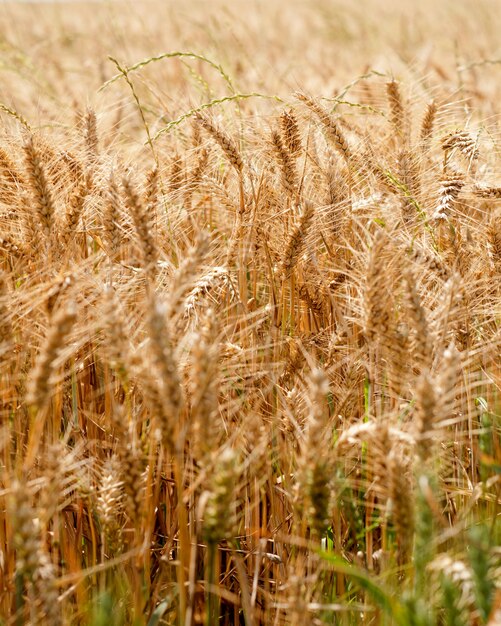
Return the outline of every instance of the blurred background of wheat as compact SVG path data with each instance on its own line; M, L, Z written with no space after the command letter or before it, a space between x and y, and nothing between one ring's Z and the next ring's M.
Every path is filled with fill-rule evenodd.
M501 176L500 172L501 18L497 1L226 2L190 0L186 2L4 3L0 4L0 624L15 624L335 624L500 625L501 321Z

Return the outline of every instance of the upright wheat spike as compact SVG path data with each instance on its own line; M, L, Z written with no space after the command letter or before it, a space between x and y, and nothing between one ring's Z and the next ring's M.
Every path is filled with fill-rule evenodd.
M386 292L386 282L385 261L383 255L384 249L387 244L387 238L384 232L380 232L375 238L372 245L368 264L367 268L363 301L364 307L364 332L369 342L386 341L388 335L391 305L389 307L389 298Z
M432 137L435 122L437 111L437 107L436 102L432 100L427 106L421 125L420 136L423 147L426 147L429 143Z
M149 352L152 358L155 369L159 377L159 383L162 396L164 411L162 423L158 425L161 429L163 444L172 451L177 428L177 422L183 403L183 398L177 364L175 360L166 322L166 308L153 298L148 311L147 326L150 339L149 346Z
M330 452L326 450L325 439L329 437L326 427L328 412L326 406L326 398L329 391L328 379L321 368L313 368L310 377L310 383L309 398L311 406L308 420L306 436L300 461L300 467L299 492L305 495L308 501L307 514L313 535L320 540L325 533L329 524L331 499L333 466Z
M214 462L214 469L210 483L210 487L204 514L203 529L204 539L210 544L216 544L221 541L232 537L236 530L236 510L234 497L239 467L237 455L230 447L226 447L222 452L216 455Z
M439 419L447 420L456 407L456 401L458 394L458 386L460 385L462 365L461 354L452 340L449 345L443 352L439 373L437 377L437 388Z
M390 117L393 128L397 135L403 136L405 131L405 125L404 108L398 84L394 79L386 84L387 93L390 110Z
M132 216L139 243L142 249L144 268L148 275L154 278L157 270L157 262L159 257L157 245L154 237L152 221L142 201L133 186L128 176L125 176L122 182L125 194L126 204Z
M12 326L10 318L10 312L8 304L8 299L9 293L7 283L7 277L6 272L0 271L0 347L4 342L9 343L12 335Z
M431 272L435 274L443 280L448 280L450 275L450 271L444 264L438 255L429 252L425 249L417 246L414 246L410 251L410 258L416 262L426 266Z
M496 272L501 273L501 213L492 215L488 230L488 235L490 247L490 252L493 265Z
M381 502L385 503L389 496L389 486L390 464L389 454L392 448L392 438L390 432L389 425L386 421L382 421L377 427L375 431L374 436L371 440L371 457L370 462L375 482L378 489L378 498Z
M45 530L49 527L52 521L56 518L68 494L80 487L79 483L83 477L82 471L85 461L78 459L75 449L69 449L61 440L45 446L40 454L40 463L43 467L44 483L38 499L38 510L40 522Z
M11 513L15 516L14 533L14 542L17 552L16 567L19 575L32 581L39 564L39 559L40 541L34 523L34 518L36 515L29 502L30 490L24 485L16 482L12 485L10 507Z
M88 108L85 115L84 126L85 144L88 162L91 163L95 160L98 154L98 145L97 122L96 112L92 108Z
M154 220L154 216L157 209L158 198L159 176L158 166L155 166L147 172L145 187L146 187L145 200L146 210L151 224Z
M60 159L65 163L73 181L77 186L84 178L84 168L81 160L73 154L65 150L61 150L59 154Z
M215 124L209 117L199 114L196 119L197 119L202 127L211 135L221 148L230 163L235 169L239 175L241 175L244 165L241 155L232 139L220 129Z
M323 127L327 138L332 144L335 149L348 161L352 158L352 153L347 141L334 117L310 97L305 94L300 92L296 92L295 97L306 105L310 110L316 114Z
M188 251L184 259L174 273L170 287L170 296L168 304L168 317L173 317L178 313L184 297L187 291L191 291L197 273L200 269L209 252L210 244L210 238L206 232L202 231L198 233L194 244Z
M48 400L51 387L51 383L50 379L55 367L55 361L61 349L68 340L69 334L76 320L76 310L75 305L71 304L61 308L53 319L46 338L41 348L30 376L26 401L28 405L39 409L43 408Z
M219 352L217 319L212 309L207 309L200 323L200 330L194 337L192 353L192 380L191 399L193 430L193 448L196 459L207 462L212 451L217 445L217 430L219 419L217 412L218 407L219 363Z
M65 295L75 282L75 274L69 273L57 277L52 286L47 290L46 307L47 313L50 319L52 320L54 314L58 309L64 299Z
M185 200L188 205L193 195L198 188L199 184L202 179L209 164L209 159L210 151L204 147L199 153L197 161L187 176L187 182L185 188Z
M120 479L120 470L118 457L114 455L106 460L101 470L100 477L99 493L96 506L103 537L103 547L105 543L110 555L115 555L120 553L122 546L122 535L119 517L123 505L122 500L122 483Z
M106 352L110 365L117 373L122 382L125 383L127 371L127 367L131 360L131 349L129 336L126 329L120 303L112 286L106 286L104 293L104 314L105 340Z
M121 204L120 193L114 176L112 171L110 176L106 199L102 218L103 222L104 238L107 245L109 258L113 261L117 260L121 244L122 238L119 227L121 220Z
M305 239L312 225L315 213L313 202L305 201L302 215L298 224L294 229L287 243L281 264L281 274L284 279L289 278L297 263L305 245Z
M200 153L196 164L191 173L189 177L189 183L192 189L202 178L209 163L209 157L210 153L209 150L204 148Z
M74 235L84 208L85 202L89 188L89 182L86 180L79 184L72 194L69 200L69 204L61 234L61 242L63 246L67 246L69 242Z
M29 256L29 252L25 245L19 241L14 240L11 236L5 235L7 236L0 237L0 249L5 253L14 257L18 259Z
M401 183L405 186L405 195L402 201L402 214L405 222L410 222L416 217L416 199L419 198L420 190L419 168L416 157L412 150L404 149L399 156L399 175Z
M144 478L143 474L144 466L143 457L133 433L128 433L124 432L125 441L121 441L118 450L119 459L122 466L124 479L123 481L126 500L127 513L134 524L138 525L144 510Z
M184 179L183 172L184 172L182 158L177 152L172 158L168 180L168 187L170 192L174 193L178 191L182 188L184 183Z
M32 135L30 135L24 145L26 167L36 211L40 225L46 237L50 235L53 227L55 208L51 190L50 190L44 166L38 150L35 146Z
M411 550L414 531L414 509L410 482L406 472L407 468L401 452L394 448L389 455L389 491L392 509L391 514L393 524L396 530L399 547L399 559L401 563L407 562Z
M0 171L3 177L12 188L15 189L23 186L26 182L21 172L19 172L17 164L6 149L0 147Z
M30 610L37 616L37 622L50 624L56 626L62 626L61 612L59 607L57 587L55 585L54 566L42 548L42 544L39 527L36 523L37 514L29 502L30 490L26 485L16 481L11 488L10 504L9 508L13 521L14 534L13 541L16 552L16 573L21 583L25 582L36 589L35 604Z
M271 138L275 157L280 166L282 184L289 197L293 198L295 195L297 185L295 164L291 155L284 145L281 136L277 131L273 131Z
M388 381L390 386L390 390L394 394L395 398L399 398L402 394L405 387L408 371L408 367L407 356L409 348L409 330L408 326L405 322L401 321L399 323L395 322L390 332L390 334L384 345L389 365Z
M417 408L416 434L417 444L417 452L420 463L423 463L433 457L434 449L434 430L437 419L437 400L434 385L428 374L424 374L421 378L417 387L417 396L416 400Z
M406 294L407 300L407 309L411 323L412 332L411 349L418 364L423 368L429 367L431 359L431 354L432 348L428 324L423 306L417 290L414 276L409 269L405 275L405 280L407 288Z
M280 123L285 146L293 158L298 156L302 149L301 137L297 119L293 111L284 110L280 117Z

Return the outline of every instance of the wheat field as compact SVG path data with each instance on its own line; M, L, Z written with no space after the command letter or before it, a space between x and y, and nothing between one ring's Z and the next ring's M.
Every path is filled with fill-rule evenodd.
M0 19L0 625L7 626L299 625L500 626L501 620L501 14L496 0L410 0L168 1L135 2L1 3Z

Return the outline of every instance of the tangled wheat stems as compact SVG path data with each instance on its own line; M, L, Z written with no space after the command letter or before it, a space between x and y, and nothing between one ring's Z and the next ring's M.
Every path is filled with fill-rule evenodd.
M280 87L280 98L240 97L226 68L203 54L177 51L127 66L100 91L94 107L77 98L73 113L41 128L25 99L1 111L6 120L0 143L0 366L1 370L0 613L5 623L147 624L494 624L499 604L499 387L501 230L498 132L473 77L458 86L367 70L334 91L309 84L297 94ZM249 67L238 80L253 82Z

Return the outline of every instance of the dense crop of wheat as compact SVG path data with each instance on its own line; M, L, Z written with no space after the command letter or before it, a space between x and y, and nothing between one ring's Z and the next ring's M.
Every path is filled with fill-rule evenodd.
M501 623L501 169L499 17L491 0L428 3L315 1L237 3L189 1L185 3L5 4L0 7L0 602L0 624L181 625L277 624L497 625Z

